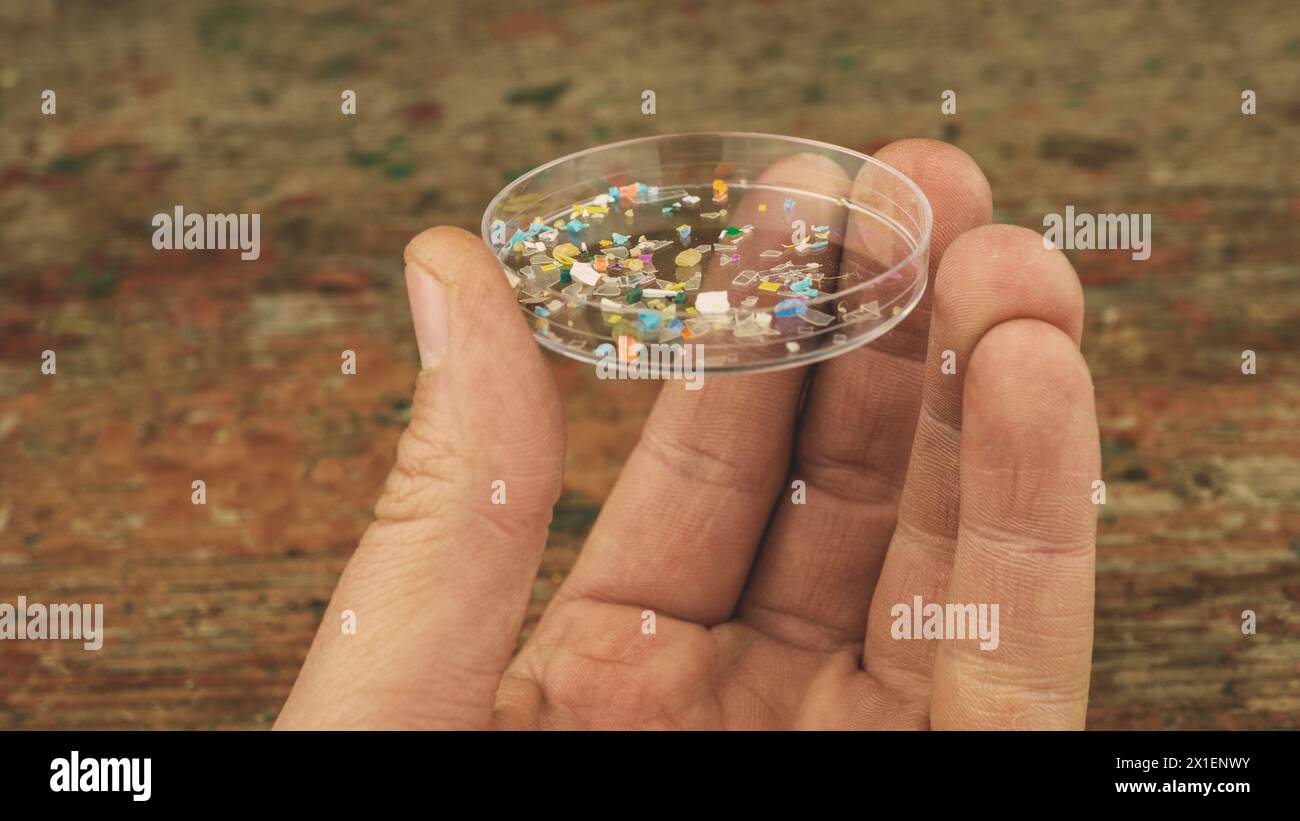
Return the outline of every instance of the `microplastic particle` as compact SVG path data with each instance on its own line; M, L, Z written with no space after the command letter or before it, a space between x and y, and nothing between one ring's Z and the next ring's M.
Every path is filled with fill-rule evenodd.
M834 317L818 310L809 308L801 315L804 320L819 327L823 327L833 321Z
M675 258L675 264L681 267L690 267L699 264L701 257L700 252L694 249L687 249L680 252Z
M570 270L570 274L573 278L586 285L593 286L599 282L600 276L595 269L590 263L580 263L574 264Z
M711 291L709 292L702 292L697 295L695 306L701 314L715 315L724 314L729 310L728 291Z
M780 301L775 307L775 315L778 317L792 317L802 315L808 310L804 300L795 298Z

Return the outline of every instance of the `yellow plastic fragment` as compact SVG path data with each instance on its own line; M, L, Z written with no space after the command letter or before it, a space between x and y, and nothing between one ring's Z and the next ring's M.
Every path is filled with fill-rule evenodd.
M682 267L689 267L698 264L701 259L701 253L693 248L689 248L680 252L675 259L675 264Z
M759 285L759 289L770 292L776 292L780 290L780 283L772 281L764 282Z

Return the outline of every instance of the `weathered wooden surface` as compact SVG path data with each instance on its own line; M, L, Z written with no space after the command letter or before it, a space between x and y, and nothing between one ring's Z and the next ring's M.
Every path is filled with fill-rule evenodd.
M69 643L0 644L0 727L268 727L287 693L338 573L364 526L406 415L416 359L399 271L404 240L429 223L476 225L484 204L515 173L574 149L635 135L709 129L784 132L871 150L903 135L952 139L978 159L993 182L998 220L1039 227L1046 211L1153 212L1154 254L1141 264L1121 252L1074 252L1090 300L1084 349L1095 375L1109 496L1101 517L1091 727L1300 727L1300 390L1297 386L1300 315L1300 14L1294 4L1077 3L1054 13L994 2L967 18L942 3L613 3L474 4L464 12L391 4L359 11L342 4L105 4L48 2L11 6L0 22L0 600L104 601L109 639L98 654ZM568 487L534 593L534 620L563 576L643 420L654 386L622 385L596 407L593 376L556 361L571 426ZM189 211L261 212L263 258L243 264L231 253L153 251L149 218L181 202ZM358 91L359 116L339 115L342 89ZM358 352L358 376L339 374L339 351ZM208 506L190 505L190 481L208 481ZM958 91L958 116L939 114L942 89ZM58 351L58 376L40 375L40 352ZM1240 612L1258 612L1259 635L1241 636ZM58 114L40 116L40 92L57 90ZM1240 374L1242 350L1258 352L1259 375ZM640 115L640 92L655 89L659 113ZM1242 88L1258 92L1259 114L1239 110Z

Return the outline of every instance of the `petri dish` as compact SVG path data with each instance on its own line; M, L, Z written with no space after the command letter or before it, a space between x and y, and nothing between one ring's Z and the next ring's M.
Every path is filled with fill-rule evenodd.
M668 350L690 345L698 366L709 373L756 372L804 365L844 353L885 334L913 310L926 288L932 217L930 205L917 185L896 169L857 151L806 139L754 133L682 133L635 139L592 148L554 160L519 177L492 199L482 220L482 237L497 257L540 344L565 356L594 364L634 343Z

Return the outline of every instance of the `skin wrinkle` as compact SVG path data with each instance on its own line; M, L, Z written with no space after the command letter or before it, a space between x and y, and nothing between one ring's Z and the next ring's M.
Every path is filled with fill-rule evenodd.
M770 603L759 604L751 602L743 607L740 618L749 626L766 636L799 649L823 652L848 649L861 644L856 633L850 635L845 631L838 630L827 624L805 617L795 610L785 609ZM776 619L763 619L763 614L780 617Z
M798 469L790 473L790 477L806 481L809 490L816 489L849 505L896 505L902 491L902 480L891 477L894 471L872 469L872 460L853 457L844 457L833 451L818 450L811 453L800 453Z
M764 474L746 470L745 466L731 459L726 451L715 451L707 447L685 447L678 438L658 433L658 429L648 429L639 440L638 445L648 457L677 477L685 481L703 482L712 486L747 496L768 496L772 479ZM712 470L698 470L701 462Z

